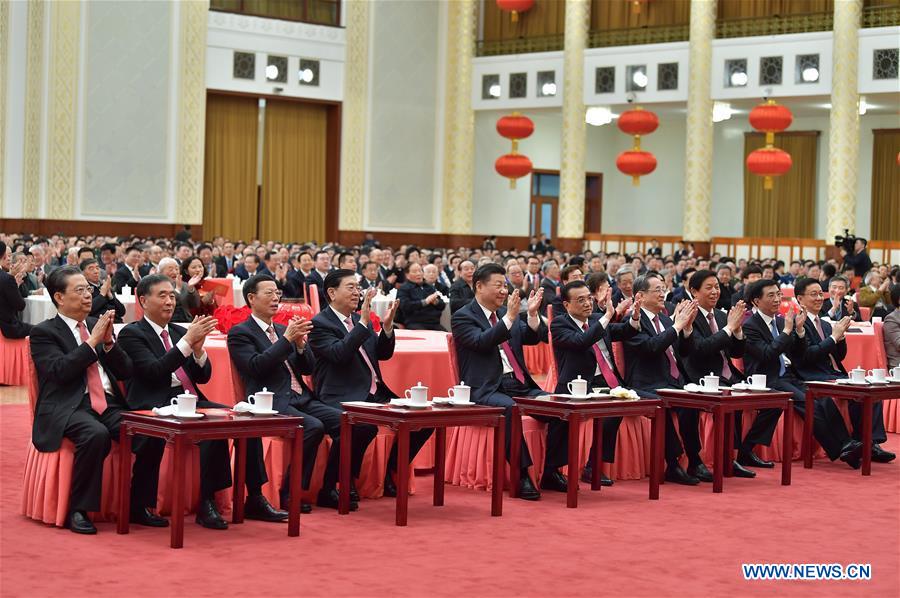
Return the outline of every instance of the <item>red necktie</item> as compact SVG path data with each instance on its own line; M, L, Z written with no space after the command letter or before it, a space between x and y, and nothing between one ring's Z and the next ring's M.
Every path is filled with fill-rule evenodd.
M299 395L303 395L303 389L290 366L285 361L285 365L289 371L291 382L291 387L292 391ZM274 328L271 324L267 329L267 334L269 339L273 344L277 342L278 338Z
M196 396L198 396L196 388L182 367L179 367L174 373L185 391ZM168 352L172 347L169 340L169 334L167 330L163 330L160 335L163 341L164 347Z
M369 394L375 395L377 391L377 374L367 354L362 346L360 346L359 351L370 371L371 377L371 381L369 390ZM354 325L350 316L344 319L344 323L348 331L351 331Z
M729 364L729 360L724 351L720 351L723 361L723 366L721 374L723 378L728 379L732 378L732 371ZM714 313L711 311L707 314L707 318L712 333L714 334L718 332L717 324L714 317Z
M593 352L600 368L601 373L607 385L611 389L621 386L620 385L616 376L605 356L599 347L599 343L604 342L602 338L592 345ZM588 329L588 325L586 321L582 327L586 332Z
M678 380L680 375L677 365L672 347L670 346L666 348L666 355L668 359L670 368L670 375L673 379ZM653 320L657 334L661 334L663 331L658 313Z
M816 317L814 319L816 329L819 335L821 341L825 341L825 336L821 325L820 318ZM833 355L829 352L829 357L833 368L835 372L840 372L838 365Z
M513 374L518 381L523 384L525 383L525 377L523 371L517 361L508 341L504 341L501 345L501 348L506 356L510 366L513 370ZM495 314L492 314L490 318L490 322L492 326L497 324L497 318Z
M98 414L102 414L107 409L107 401L100 374L98 363L95 361L89 365L86 371L87 385L92 409ZM82 342L85 342L89 337L85 322L78 322L77 326Z

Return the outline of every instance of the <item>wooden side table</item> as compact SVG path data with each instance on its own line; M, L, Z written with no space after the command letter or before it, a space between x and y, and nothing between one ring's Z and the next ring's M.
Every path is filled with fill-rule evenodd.
M661 424L662 402L657 399L643 399L634 401L612 400L592 400L576 401L556 398L551 395L512 397L516 404L513 413L511 432L512 436L510 462L517 465L520 461L521 443L515 440L522 436L522 415L541 415L557 418L568 422L568 459L569 469L567 493L567 508L576 508L580 466L579 459L579 442L581 425L587 421L593 420L595 466L592 471L591 490L599 491L601 487L602 419L606 417L646 416L651 418L651 462L649 480L649 499L658 500L663 437L661 432L665 429ZM517 497L520 478L520 467L511 466L511 496Z
M753 392L741 392L724 389L718 394L711 394L675 389L661 389L656 392L663 401L667 412L672 407L692 408L713 413L714 437L713 493L723 492L723 478L732 476L734 422L733 417L734 411L769 408L781 408L784 414L783 443L786 458L782 459L782 485L791 485L791 448L793 444L793 412L790 393L777 391Z
M406 526L408 513L409 451L409 437L411 431L434 427L434 506L442 506L444 502L444 487L446 428L450 426L486 426L494 428L493 463L492 516L501 516L505 461L504 457L505 433L503 408L477 405L469 406L436 406L424 408L407 408L375 403L349 402L343 404L344 411L341 423L340 486L339 514L349 514L350 468L352 437L350 427L355 424L366 424L387 426L396 432L398 451L397 491L395 523L399 526Z
M290 499L288 529L288 536L299 536L303 431L303 418L277 415L267 416L241 415L222 409L200 409L205 418L188 420L158 416L149 411L123 412L120 430L120 447L123 455L130 455L133 435L139 434L163 439L174 448L174 472L170 547L183 548L184 514L184 473L190 445L204 440L235 439L235 452L233 486L233 523L242 523L244 518L244 497L246 473L246 439L264 436L280 436L293 439L291 451ZM120 535L129 533L130 506L131 458L121 458L120 463L120 495L117 530Z

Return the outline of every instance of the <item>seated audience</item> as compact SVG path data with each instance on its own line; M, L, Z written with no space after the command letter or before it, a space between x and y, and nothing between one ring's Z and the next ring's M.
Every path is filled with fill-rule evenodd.
M417 262L409 262L404 271L406 282L397 290L397 298L400 303L399 308L406 328L416 330L443 330L440 321L445 305L440 293L432 286L425 282L422 268Z
M7 339L19 339L27 337L32 329L31 325L22 321L22 313L26 306L25 298L20 291L20 286L27 273L22 265L10 267L10 251L5 242L0 241L0 299L0 332Z

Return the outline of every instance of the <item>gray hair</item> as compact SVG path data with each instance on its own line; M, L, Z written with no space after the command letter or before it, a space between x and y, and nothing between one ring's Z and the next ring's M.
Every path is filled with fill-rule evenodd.
M548 260L543 263L543 264L541 268L542 273L547 274L551 268L555 265L558 266L557 262L553 260Z
M634 269L630 266L623 266L618 269L615 275L616 281L619 281L624 275L629 274L635 275Z
M871 280L873 276L881 276L880 273L873 269L866 273L865 277L864 278L864 284L866 285L870 285Z
M840 282L844 284L845 288L849 290L850 286L850 283L848 278L842 275L835 275L830 279L829 283L829 287L835 282Z

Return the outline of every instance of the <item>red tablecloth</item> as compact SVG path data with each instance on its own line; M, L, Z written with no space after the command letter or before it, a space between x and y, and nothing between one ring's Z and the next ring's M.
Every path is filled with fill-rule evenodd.
M28 384L30 352L28 339L7 339L0 333L0 385L19 386Z
M848 371L859 366L867 369L886 368L886 356L884 350L883 343L876 334L874 326L864 323L854 323L846 334L847 346L847 354L842 363L844 367Z
M523 350L526 366L532 375L547 375L551 368L551 358L549 345L545 343L541 343L537 345L527 345L523 346Z

